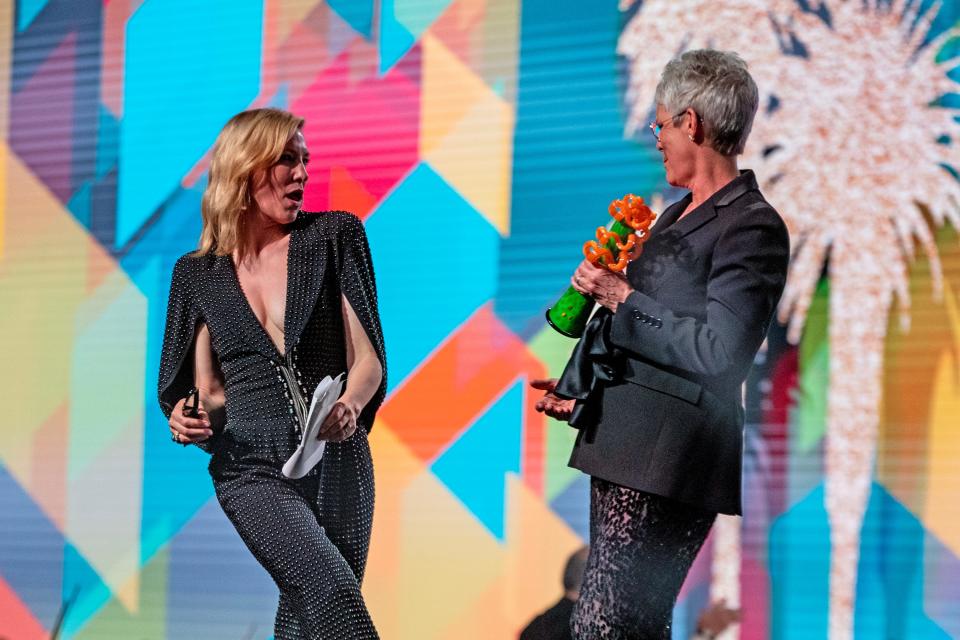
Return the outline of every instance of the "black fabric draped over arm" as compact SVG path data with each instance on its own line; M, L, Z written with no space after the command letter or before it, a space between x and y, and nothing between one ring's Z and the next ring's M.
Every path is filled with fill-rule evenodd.
M201 320L199 309L195 302L195 282L189 272L190 256L184 255L175 263L168 300L166 320L158 380L158 400L164 415L169 418L175 406L189 391L194 385L193 362L195 337L198 324ZM213 438L193 444L206 451L210 452L217 435Z
M383 334L378 310L377 293L371 254L364 226L358 218L352 214L342 213L343 221L338 237L339 260L338 277L340 289L355 312L369 339L381 364L382 372L381 382L377 391L361 413L360 420L368 432L372 429L376 413L385 398L387 386L387 370Z

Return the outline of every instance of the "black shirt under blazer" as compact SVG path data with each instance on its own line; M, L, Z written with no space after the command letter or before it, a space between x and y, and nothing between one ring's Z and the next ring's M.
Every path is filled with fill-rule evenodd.
M599 478L721 513L740 514L743 423L742 385L764 337L785 283L789 256L788 232L779 214L763 199L752 171L745 171L678 222L679 217L691 201L691 194L666 209L655 225L640 257L628 266L627 277L635 290L615 313L599 308L574 352L558 386L559 394L579 399L571 423L580 429L569 465Z

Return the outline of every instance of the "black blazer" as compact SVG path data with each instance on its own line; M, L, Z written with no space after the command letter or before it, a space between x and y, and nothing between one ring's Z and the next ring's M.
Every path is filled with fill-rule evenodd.
M691 201L691 194L666 209L655 225L640 257L628 267L627 277L635 290L614 314L602 307L595 315L573 353L557 388L559 394L579 400L570 424L580 429L569 465L599 478L687 503L715 512L740 514L743 411L741 388L784 288L790 247L787 230L778 213L763 199L752 172L747 170L678 222L680 215Z

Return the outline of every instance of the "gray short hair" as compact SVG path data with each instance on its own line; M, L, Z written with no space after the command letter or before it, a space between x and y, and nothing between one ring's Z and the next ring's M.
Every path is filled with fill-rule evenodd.
M753 123L759 100L758 89L748 70L745 62L737 53L707 49L688 51L673 59L665 66L656 89L655 102L663 107L672 116L690 107L703 119L706 142L719 153L726 155L737 155L742 153Z

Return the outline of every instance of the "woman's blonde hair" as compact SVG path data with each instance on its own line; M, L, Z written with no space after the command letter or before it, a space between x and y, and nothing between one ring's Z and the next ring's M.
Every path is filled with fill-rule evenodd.
M232 117L219 133L212 150L208 184L202 199L202 231L196 255L211 253L218 255L228 255L236 251L243 257L249 241L245 229L246 215L252 207L253 178L258 172L267 170L279 160L290 138L303 128L304 120L280 109L262 108L242 112Z

